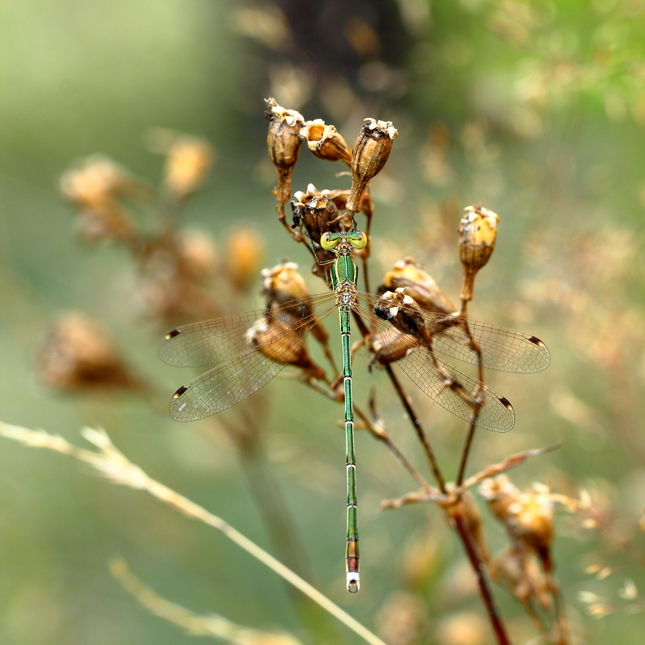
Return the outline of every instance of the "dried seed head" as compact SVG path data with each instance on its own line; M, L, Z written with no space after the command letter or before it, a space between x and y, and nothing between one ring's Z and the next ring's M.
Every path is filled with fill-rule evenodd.
M302 276L297 272L297 264L289 262L285 262L270 269L262 269L263 285L263 293L267 296L268 306L281 305L296 300L306 300L311 294L311 293Z
M45 385L60 391L75 391L87 389L104 389L117 388L136 389L141 385L126 366L103 325L81 314L70 313L58 320L46 333L38 348L37 363L37 372L40 379Z
M288 110L279 105L272 97L265 100L269 109L265 114L270 122L267 139L269 157L278 171L279 184L274 192L277 198L282 203L286 203L291 197L291 177L298 157L301 140L300 131L304 123L304 119L301 114L294 110Z
M127 170L107 157L98 154L85 158L77 168L69 170L62 175L60 182L60 188L63 195L78 206L85 209L96 210L109 210L116 206L119 197L129 195L136 191L137 185Z
M352 152L342 136L337 131L333 125L327 125L320 118L315 120L306 122L300 132L302 136L306 139L309 150L316 156L322 159L333 161L342 161L351 167Z
M324 232L339 233L350 228L353 222L351 216L345 213L341 214L333 201L329 196L329 190L318 191L313 184L309 184L306 192L298 191L294 194L295 199L291 204L293 212L293 226L302 226L305 230L308 237L315 243L319 243Z
M132 244L136 238L137 232L133 223L121 209L115 207L111 209L95 209L91 210L85 209L80 212L75 227L76 234L83 240L90 243L107 242L124 242Z
M178 259L181 264L181 269L185 276L197 282L206 282L214 275L217 262L217 251L214 239L208 234L202 231L192 229L183 229L177 234L176 241L177 245L176 250Z
M350 196L351 192L350 190L324 190L325 194L331 199L339 210L347 210L347 202ZM366 191L363 195L359 211L366 215L368 219L372 217L373 213L373 205L371 197Z
M275 310L269 310L266 316L258 320L247 332L246 336L248 341L259 348L264 355L274 361L283 364L293 365L304 370L307 375L316 379L323 379L325 375L324 371L310 358L305 346L305 339L300 331L291 326L298 319L285 317L283 312L277 317Z
M262 237L255 229L244 226L238 226L228 236L225 243L225 251L227 259L226 266L227 274L231 282L236 289L245 290L252 284L256 277L263 260L264 252L264 241Z
M460 222L459 231L459 249L460 257L464 270L464 280L460 296L463 301L471 301L475 277L477 273L488 261L494 250L497 233L497 225L499 218L497 214L477 204L464 209L466 213Z
M77 233L88 242L111 241L132 241L136 233L134 225L118 203L121 197L139 197L145 192L145 188L130 175L127 170L110 159L101 155L94 155L83 160L79 166L64 173L60 181L60 188L63 195L81 209L77 223Z
M350 196L347 202L347 208L352 214L360 209L364 193L370 180L380 172L389 158L394 138L399 134L390 122L378 121L368 117L355 143L352 152L351 168L352 172L352 184Z
M545 610L549 610L553 603L552 589L553 590L552 580L540 567L532 551L520 542L515 542L495 556L489 565L489 571L492 579L504 581L510 588L511 592L520 602L525 603L535 601Z
M394 291L399 288L405 288L407 293L424 309L431 312L437 312L449 314L456 312L455 308L441 291L434 279L418 265L414 259L409 256L393 264L393 269L385 274L382 284L377 288L377 293L381 294L387 291Z
M408 351L418 346L417 341L411 336L403 333L393 327L385 331L372 336L367 339L368 347L375 361L382 365L386 365L399 360L405 357Z
M522 492L515 487L506 475L501 475L495 478L485 480L480 487L480 492L487 500L493 512L506 528L512 539L527 546L539 557L546 571L551 567L550 554L550 547L554 536L553 513L553 502L548 490L543 486L535 484L532 490Z
M293 213L293 227L302 227L311 241L317 260L312 267L312 272L320 277L327 279L329 264L335 257L332 252L324 250L320 245L320 241L324 233L339 233L350 229L353 224L353 218L347 213L340 213L334 202L329 196L329 190L318 191L313 184L309 184L306 192L298 191L294 194L295 200L291 202Z
M420 307L412 297L408 295L406 289L400 288L393 292L388 291L381 295L374 307L374 313L379 317L390 322L394 327L405 334L408 334L424 342L430 343L431 339L428 335L428 331Z
M171 198L178 200L184 198L201 187L214 160L214 150L210 143L204 139L191 136L183 135L175 138L166 151L167 156L165 169L164 184Z
M305 281L298 271L295 263L288 262L262 271L263 281L263 292L267 300L267 308L271 309L291 302L292 306L288 311L288 315L293 319L286 322L293 322L313 314L310 297L311 293ZM315 338L324 345L328 340L328 333L323 325L316 323L311 330Z

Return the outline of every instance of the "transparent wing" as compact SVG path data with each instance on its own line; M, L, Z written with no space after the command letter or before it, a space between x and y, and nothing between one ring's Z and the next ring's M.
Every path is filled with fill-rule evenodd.
M476 342L481 351L481 363L483 367L503 371L521 373L532 373L544 370L550 364L550 352L544 343L536 337L526 333L468 319L457 318L444 314L420 311L432 336L432 345L434 350L474 365L480 364L478 354L473 347L470 336ZM361 293L359 299L362 305L371 312L378 298L369 294Z
M498 432L508 432L513 428L515 421L514 409L509 401L475 378L441 360L432 350L424 346L415 337L401 332L392 326L364 309L356 307L357 312L378 331L378 341L381 348L423 392L448 411L466 421L488 430Z
M240 402L264 386L284 368L285 364L274 361L265 356L258 350L252 350L220 365L195 378L177 390L170 402L170 414L175 420L183 422L194 421L223 411Z
M194 421L223 411L240 402L264 386L292 361L294 354L294 332L298 343L304 343L308 334L320 319L335 309L335 294L326 294L313 300L318 304L328 305L316 314L307 315L286 328L284 332L263 340L262 347L252 345L247 339L247 330L268 312L257 311L180 328L177 335L171 337L161 349L172 346L176 339L189 339L180 341L172 349L171 357L185 365L187 360L209 362L230 354L236 348L242 347L245 351L231 359L226 360L207 372L193 379L176 391L170 402L170 414L175 420L183 422ZM291 313L292 305L288 304L270 311L272 315ZM229 343L224 347L212 346L218 342ZM168 359L168 353L163 353L164 360Z
M419 346L410 351L397 363L406 375L427 395L444 408L461 419L490 431L499 432L509 432L515 424L515 414L510 402L476 379L439 359L431 350ZM479 408L475 403L476 398L482 402Z
M267 310L256 310L179 327L167 334L157 350L161 360L170 365L188 367L218 364L231 360L253 347L247 338L247 332L257 321L266 315ZM335 292L312 297L309 302L312 307L319 307L322 311L301 318L298 322L292 325L292 329L298 329L303 326L313 327L319 319L330 313L336 298ZM303 306L302 301L271 308L271 315L288 317L296 320Z

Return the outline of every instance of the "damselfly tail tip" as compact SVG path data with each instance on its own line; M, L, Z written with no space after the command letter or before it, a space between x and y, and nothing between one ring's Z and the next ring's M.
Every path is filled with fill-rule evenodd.
M357 593L360 588L360 577L358 572L350 571L347 574L347 590L351 593Z

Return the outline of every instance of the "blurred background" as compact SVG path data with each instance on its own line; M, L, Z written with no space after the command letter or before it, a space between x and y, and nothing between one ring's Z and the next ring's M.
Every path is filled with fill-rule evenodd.
M168 310L162 283L149 284L141 254L94 229L75 204L69 171L92 154L127 181L133 225L151 239L167 214L168 151L183 133L210 143L197 146L213 164L202 185L169 214L196 244L197 265L214 270L208 291L223 314L261 307L259 269L286 259L299 263L314 293L325 289L309 272L310 258L278 225L271 190L277 181L266 152L265 97L336 126L351 146L365 117L391 120L399 131L389 163L374 183L372 283L404 255L414 256L456 303L461 279L456 230L464 207L479 202L501 215L496 252L479 277L469 312L473 318L530 332L546 341L554 356L548 372L529 376L490 375L488 383L514 403L518 422L510 435L477 434L470 473L516 452L560 442L562 447L510 473L519 489L540 482L571 498L587 491L600 522L557 508L553 555L574 642L641 644L643 620L643 511L645 507L645 304L643 238L645 198L645 3L641 0L461 0L450 4L413 0L229 2L184 0L97 3L29 0L0 5L0 407L2 421L62 435L78 445L81 426L104 427L120 450L150 475L207 508L277 555L292 545L309 580L391 644L430 643L474 645L493 642L460 545L435 506L416 505L381 513L378 502L417 488L385 448L359 431L358 455L363 587L355 597L344 589L344 449L339 407L297 383L277 380L239 409L197 424L179 425L166 414L167 399L195 373L163 366L155 354L160 337L175 324L197 320L175 304ZM142 608L109 574L107 561L118 554L157 593L198 613L215 612L250 628L289 631L306 643L352 643L360 640L307 602L296 600L279 579L219 534L170 511L144 494L110 485L70 459L3 441L0 450L0 642L10 645L190 643L192 637ZM71 313L87 322L115 364L109 389L51 372L51 342ZM420 469L426 468L409 425L380 376L368 374L364 357L355 370L359 402L375 387L388 430ZM425 426L448 478L455 476L466 427L419 396ZM350 187L338 168L303 152L294 176L293 190ZM537 633L518 602L498 586L494 592L514 643L526 643ZM503 529L479 501L491 550L507 545ZM236 284L226 266L246 252L248 275ZM246 453L242 428L253 426L255 450ZM263 423L247 420L260 409Z

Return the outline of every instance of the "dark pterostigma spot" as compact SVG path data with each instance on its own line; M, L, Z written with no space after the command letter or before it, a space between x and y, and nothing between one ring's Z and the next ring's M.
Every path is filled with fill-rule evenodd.
M187 391L188 388L184 386L182 386L174 393L173 398L179 398L183 393Z

